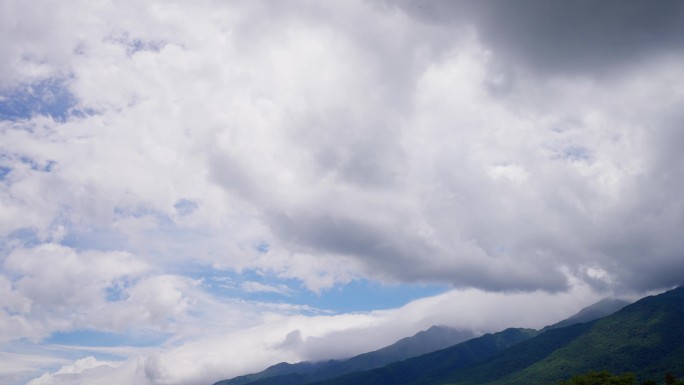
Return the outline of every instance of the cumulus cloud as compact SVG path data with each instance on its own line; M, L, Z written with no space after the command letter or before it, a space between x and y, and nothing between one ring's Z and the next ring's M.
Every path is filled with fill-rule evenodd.
M198 341L206 328L225 327L256 331L273 316L283 324L264 346L282 345L288 332L301 331L286 345L299 348L285 358L302 359L325 353L339 357L352 351L324 351L325 333L314 334L286 317L312 308L302 304L254 302L222 297L203 284L202 272L252 273L298 284L317 293L360 279L385 283L441 283L479 299L471 289L511 298L562 297L580 287L608 294L662 289L682 283L684 241L678 232L684 224L681 111L682 5L678 2L446 2L347 1L337 4L310 2L251 2L242 4L205 0L197 2L75 2L67 3L4 1L0 7L0 182L0 339L42 339L54 332L88 328L119 333L138 328L172 334L174 342ZM131 358L121 369L99 364L77 374L125 370L158 383L185 376L174 370L195 353L177 352L177 362L162 352L157 358ZM233 286L244 293L292 295L293 287L248 279ZM344 340L372 334L367 324L357 330L349 320L375 319L376 314L324 319L351 323L335 329ZM217 355L206 371L227 374L255 368L266 360L237 359L234 372L219 369L225 356ZM397 327L397 333L383 333L383 344L409 329ZM59 373L40 381L59 381L75 373ZM283 357L285 350L275 349L267 358ZM354 351L371 347L362 337ZM244 345L249 338L232 335Z
M79 327L92 327L90 317L97 313L97 308L105 302L106 290L118 290L118 286L126 280L135 278L145 271L146 266L128 254L120 252L105 253L97 251L78 253L67 247L54 244L44 244L31 248L16 248L4 259L3 272L7 275L0 276L0 284L5 295L2 298L2 318L7 324L2 333L3 340L26 337L36 340L45 337L55 330L66 330Z
M10 213L2 224L6 235L19 228L32 228L39 240L50 241L58 229L83 244L138 251L148 259L195 260L228 270L255 269L302 281L315 291L360 277L393 281L439 281L494 290L566 290L568 272L578 276L593 263L613 276L610 286L643 289L672 284L680 277L633 279L636 257L619 249L634 250L633 237L615 235L639 231L644 254L661 242L660 237L626 227L635 223L624 219L652 198L637 179L650 179L654 191L677 191L671 186L658 186L657 169L677 163L672 150L657 156L678 138L675 125L680 97L668 92L669 103L655 108L651 103L666 85L682 81L667 56L645 51L640 66L616 67L610 79L580 78L552 71L539 77L533 68L517 73L518 83L503 94L495 89L505 75L497 55L506 55L496 37L511 36L492 28L540 36L517 27L516 21L496 22L511 5L494 3L488 6L458 5L475 16L459 23L444 23L456 6L438 3L440 19L432 23L427 9L385 7L380 3L351 3L335 11L322 5L308 4L295 14L281 9L273 14L260 4L249 7L201 3L184 12L178 4L158 13L146 8L128 26L84 27L95 34L87 38L65 30L60 45L82 47L68 60L69 86L78 110L93 112L58 123L42 117L3 123L5 163L4 204ZM537 7L525 4L519 18L552 20L564 11L558 7ZM188 36L174 33L211 8L214 16ZM670 240L664 251L664 270L671 271L679 245ZM345 22L370 18L380 22L364 24L365 36L347 29ZM511 49L524 57L541 56L549 42L539 42L540 47ZM557 25L545 40L569 36L569 26ZM680 218L674 212L670 219L656 217L654 228L667 227ZM258 19L268 20L257 36L247 27ZM674 25L657 29L641 26L655 34L673 34ZM679 198L673 193L658 200L675 208ZM270 252L262 254L251 245L267 240ZM586 33L615 35L592 24ZM635 27L613 39L632 41ZM96 7L83 10L99 18L105 11ZM636 4L621 17L627 19L638 10ZM661 51L678 56L664 41ZM527 8L550 15L535 18ZM598 55L600 48L574 56ZM405 37L403 44L394 44L395 35ZM606 237L594 239L596 226ZM444 40L445 28L454 38ZM48 196L36 192L51 188Z
M207 328L215 322L225 327L242 326L250 323L257 309L253 306L250 315L248 307L236 301L219 301L204 291L199 281L176 275L154 273L147 265L128 253L91 251L77 252L67 247L53 244L43 244L32 249L20 248L14 250L4 261L3 270L6 275L0 276L0 291L3 295L0 301L0 322L3 327L0 336L4 342L24 338L39 341L56 332L72 332L82 330L94 330L111 333L176 333L178 337L192 335L201 332L200 318Z

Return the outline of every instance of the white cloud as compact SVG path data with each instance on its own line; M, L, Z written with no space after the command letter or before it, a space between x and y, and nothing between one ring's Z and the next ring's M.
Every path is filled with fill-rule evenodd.
M204 333L184 342L153 351L142 351L114 369L100 370L79 376L70 376L68 381L104 381L111 376L125 378L130 383L167 384L181 383L191 385L208 383L249 372L259 371L270 365L284 361L292 362L332 358L342 358L380 348L435 324L450 326L479 333L498 331L511 326L539 328L571 315L583 306L599 298L587 286L574 288L571 292L562 294L535 293L499 294L470 289L452 291L438 296L421 299L396 309L350 314L307 316L264 313L260 322L254 326L228 332L220 328L204 327ZM44 384L60 384L60 375L44 375Z
M276 285L278 286L264 284L259 282L249 281L245 281L240 284L241 289L247 292L252 292L259 293L257 292L270 293L274 293L284 295L292 295L292 290L288 286L284 285Z
M632 33L609 38L635 48L619 57L636 59L619 63L591 49L606 42L584 44L566 64L549 55L552 40L569 41L567 24L560 23L533 48L525 39L506 45L511 36L525 36L539 26L518 30L516 20L499 20L507 5L436 4L416 10L410 4L356 1L335 4L311 2L231 3L208 0L196 2L25 2L9 0L0 4L0 103L7 103L16 91L51 79L75 100L63 121L40 115L0 120L0 341L26 337L38 341L56 331L88 329L122 333L145 330L169 334L182 347L163 349L156 358L133 358L119 369L101 365L78 372L79 379L113 372L160 382L250 370L278 357L305 359L323 352L338 356L384 343L417 326L448 319L470 327L493 328L484 316L455 320L419 300L388 321L382 313L297 317L293 313L312 313L308 305L249 303L206 291L195 271L252 271L268 277L299 280L309 290L320 292L357 279L391 282L441 282L460 289L443 297L442 309L503 298L522 307L532 299L569 295L586 283L598 292L643 292L682 283L683 264L681 154L682 55L667 38L680 27L667 22L657 47L635 44ZM234 356L235 366L222 373L220 353L195 370L185 365L196 356L191 343L214 345L200 337L209 329L251 330L236 340L243 346L272 318L281 325L247 356ZM289 294L287 287L249 281L235 283L240 290ZM296 329L302 339L296 352L270 349ZM333 334L350 341L349 351L326 352L323 342ZM413 319L409 308L424 306L434 319ZM71 381L75 373L50 374L41 381ZM384 325L379 340L368 339L372 325ZM584 31L593 36L604 36L601 28ZM491 26L514 29L510 37Z
M97 313L97 309L106 303L106 290L115 288L119 280L134 279L146 270L147 266L129 254L120 252L103 252L95 251L78 253L67 247L55 244L44 244L31 248L15 248L4 260L3 271L6 276L0 276L0 288L4 293L0 315L7 327L2 329L8 334L3 333L3 339L14 339L25 337L38 340L57 330L66 330L79 327L92 327L92 316Z
M40 241L59 241L71 237L96 247L133 250L152 265L183 264L188 260L239 271L247 267L302 281L317 291L359 277L398 281L441 281L490 289L563 290L568 286L561 268L566 265L578 275L588 260L614 271L614 251L592 241L599 217L614 218L635 210L650 194L637 188L631 181L656 175L653 150L667 130L645 131L654 124L666 126L682 97L673 91L659 109L645 101L682 79L666 60L651 63L664 69L652 82L644 82L641 68L625 68L608 79L553 77L542 78L518 70L510 91L493 91L489 84L500 76L490 48L478 36L477 29L452 26L455 38L448 45L441 38L444 25L424 25L399 12L356 2L336 10L311 3L295 14L280 8L275 16L258 4L249 7L208 2L188 7L174 3L164 7L124 5L114 13L138 12L124 25L77 24L63 32L59 45L81 47L69 61L69 87L82 109L93 109L96 114L59 123L39 117L27 122L4 122L2 150L12 171L2 191L7 214L0 222L4 235L20 228L32 228ZM362 35L346 29L346 20L377 18ZM625 271L615 271L614 285L628 287L634 272L630 261ZM112 8L85 7L82 12L101 19ZM258 35L251 32L250 25L264 16L268 21ZM175 205L193 201L193 210L181 215ZM268 241L269 253L259 253L252 245ZM620 233L623 220L601 224ZM655 286L658 278L649 275L639 287ZM404 64L388 68L389 58L402 58ZM648 236L641 240L646 248L660 239ZM673 244L662 258L668 261L679 245ZM407 37L404 45L394 44L394 35ZM32 165L55 164L49 172ZM676 205L677 197L668 195L663 201ZM176 33L192 24L192 34ZM207 14L206 23L192 22Z
M143 376L138 375L141 369L134 364L127 363L122 365L98 360L91 356L76 361L71 365L66 365L54 373L45 373L41 376L29 382L27 385L89 384L103 384L115 382L118 383L134 383L143 385L152 383Z
M21 381L26 381L36 376L44 367L52 365L65 365L69 363L69 360L44 354L3 352L0 352L0 380L4 383L18 383Z

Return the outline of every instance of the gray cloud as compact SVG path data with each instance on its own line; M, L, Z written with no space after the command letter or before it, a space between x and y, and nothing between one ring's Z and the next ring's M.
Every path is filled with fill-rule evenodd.
M2 152L16 154L3 163L14 183L2 185L14 212L32 213L1 222L6 235L19 225L50 235L56 218L66 218L63 232L96 227L130 240L126 247L139 248L160 264L183 259L228 269L256 268L308 282L311 272L346 271L332 277L361 277L390 281L437 281L492 290L565 290L576 277L598 287L642 290L667 286L682 279L678 255L683 248L673 229L681 228L681 134L678 128L682 78L678 65L681 7L679 3L605 2L497 2L360 3L333 6L307 2L269 7L261 3L211 9L216 18L198 27L196 18L208 11L200 6L167 21L143 11L128 30L98 25L91 40L66 60L45 60L73 74L69 87L79 106L100 106L98 114L60 123L52 122L39 134L33 134L28 123L4 123ZM60 165L49 173L27 169L18 159L40 155ZM135 52L111 36L130 36L130 41L165 41L163 47ZM69 48L79 39L58 25L61 46ZM179 233L194 234L175 255L165 246L178 243ZM184 200L197 203L183 216L175 205ZM257 253L251 245L265 241L271 246L268 253ZM330 262L340 258L355 262L342 267ZM199 28L195 34L174 34L187 27Z
M514 1L497 0L493 1L448 1L420 2L406 1L400 6L426 23L465 24L472 25L488 47L506 65L517 63L536 71L577 75L597 74L610 75L618 67L634 65L645 57L662 54L670 54L673 50L681 53L684 46L684 4L675 0L653 2L638 0L621 1L617 0L599 1L584 0L571 2L534 0Z
M375 2L363 12L353 7L332 15L326 7L312 6L297 15L285 12L257 36L245 35L256 47L243 47L248 61L262 76L274 76L274 84L251 102L261 107L263 98L273 104L264 116L279 116L252 134L245 128L230 129L232 143L217 147L210 161L214 181L255 208L275 252L324 258L347 257L360 263L352 275L392 281L437 281L492 290L567 290L572 277L584 280L599 290L644 290L671 285L682 280L677 255L682 246L672 232L681 222L678 193L681 157L672 143L682 143L672 115L682 101L673 88L666 92L667 104L651 107L666 86L683 82L669 58L683 54L678 49L680 5L668 2L649 7L645 3L575 2L518 2L406 2L398 6ZM262 59L276 40L290 49L324 46L331 50L297 51L281 63L286 72L309 70L306 59L318 63L317 71L301 73L292 99L283 98L280 75ZM349 30L346 22L368 17L384 21ZM307 41L293 25L312 31L325 43ZM648 227L638 219L653 209L667 215L651 215ZM660 262L644 268L647 256ZM270 143L264 149L248 143ZM328 73L340 82L329 83ZM300 36L290 41L280 36ZM648 80L656 70L660 77Z

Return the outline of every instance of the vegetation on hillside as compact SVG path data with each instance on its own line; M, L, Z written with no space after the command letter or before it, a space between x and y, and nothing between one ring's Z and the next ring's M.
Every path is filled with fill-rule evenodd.
M632 373L627 373L619 375L614 375L606 371L592 371L585 374L573 376L571 379L559 382L557 385L639 385L637 381L636 376Z
M571 379L563 381L557 383L557 385L639 385L636 376L632 373L626 373L618 375L614 375L607 371L591 371L584 374L573 376ZM679 380L671 373L669 372L664 375L664 380L663 384L668 385L684 385L684 380ZM643 385L659 385L659 383L653 380L646 380L640 384Z

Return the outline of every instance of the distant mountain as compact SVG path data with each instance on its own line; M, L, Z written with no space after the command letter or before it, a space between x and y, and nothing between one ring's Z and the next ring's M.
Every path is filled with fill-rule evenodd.
M465 331L443 326L434 326L413 336L404 338L393 344L384 348L371 352L362 354L351 358L340 363L337 369L348 373L352 371L365 370L386 365L393 362L399 361L418 356L445 348L473 338L476 335L470 331Z
M397 384L424 384L441 383L441 379L447 378L451 373L489 359L505 349L518 344L536 335L538 331L531 329L521 329L511 328L497 333L484 335L461 343L451 347L368 371L349 374L316 384L335 385Z
M353 372L368 370L386 365L390 363L421 355L441 349L475 337L472 332L441 326L433 326L427 330L422 331L411 337L406 337L391 345L375 351L366 353L344 360L333 360L318 362L302 362L294 364L282 363L272 366L261 372L242 376L227 380L219 381L214 385L284 385L301 384L320 381Z
M581 310L576 314L555 324L546 327L541 331L568 326L578 323L583 323L592 321L612 314L631 303L625 300L610 298L606 298Z
M410 385L433 385L446 384L469 385L519 385L552 384L576 374L594 370L607 370L615 373L634 372L640 380L661 378L666 371L679 376L684 375L684 286L662 294L645 298L625 307L613 314L594 321L547 329L541 333L519 329L509 329L500 333L490 334L464 342L452 347L368 371L349 374L322 382L316 385L371 385L375 384Z

